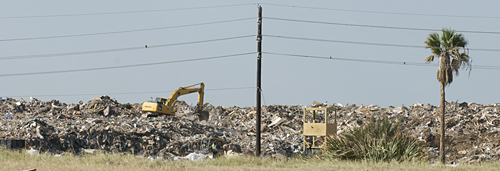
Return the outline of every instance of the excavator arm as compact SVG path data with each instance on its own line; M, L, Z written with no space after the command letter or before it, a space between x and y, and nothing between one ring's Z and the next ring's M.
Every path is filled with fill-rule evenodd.
M209 115L207 111L203 111L204 87L204 83L199 83L197 84L196 84L184 87L180 87L180 88L174 91L168 99L160 98L155 98L157 99L153 102L144 102L142 106L142 110L144 111L170 115L175 115L175 111L174 107L178 97L184 95L198 92L198 103L195 112L199 117L200 120L208 120ZM200 86L198 87L194 87L198 85Z
M174 91L168 99L165 105L171 107L175 106L177 99L180 96L193 93L198 92L198 103L196 111L197 110L202 111L203 106L204 90L204 83L197 83L199 84L189 85L191 86L182 87ZM197 88L192 88L197 85L199 85L199 87Z

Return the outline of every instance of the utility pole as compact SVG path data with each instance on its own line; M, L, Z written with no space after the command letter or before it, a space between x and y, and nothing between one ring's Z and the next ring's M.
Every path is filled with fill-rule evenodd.
M257 97L256 101L257 105L256 120L256 156L258 157L260 156L261 148L261 60L262 56L261 52L262 34L262 8L259 4L258 9L258 26L257 45L257 49L258 53L257 60Z

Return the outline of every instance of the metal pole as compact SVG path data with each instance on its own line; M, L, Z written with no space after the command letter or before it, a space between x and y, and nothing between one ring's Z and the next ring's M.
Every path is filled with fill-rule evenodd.
M257 45L257 49L258 53L257 60L257 97L256 101L257 105L256 120L256 156L258 157L260 156L261 148L261 60L262 56L261 53L262 33L262 8L260 5L258 8L259 13L258 16L258 26Z

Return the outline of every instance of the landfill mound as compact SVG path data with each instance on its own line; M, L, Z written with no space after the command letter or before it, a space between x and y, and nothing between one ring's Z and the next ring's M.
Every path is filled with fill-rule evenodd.
M209 111L210 117L208 121L199 121L198 116L194 115L195 107L181 101L176 102L177 115L152 117L141 111L141 104L121 104L107 96L100 96L92 99L86 103L70 104L62 103L56 100L42 101L32 98L28 101L9 98L0 100L0 139L25 139L27 147L54 154L67 153L92 153L98 150L113 153L129 153L145 156L159 156L169 160L210 148L204 141L208 138L221 138L225 141L223 148L227 155L253 155L255 146L255 116L256 112L254 107L227 107L204 104L204 110ZM402 120L403 131L425 143L431 161L436 161L438 156L439 138L439 107L430 105L415 104L411 106L392 107L382 108L376 105L364 106L319 103L315 102L309 106L266 105L262 107L261 146L263 155L278 157L289 156L302 153L303 149L302 127L303 126L303 107L329 107L337 109L338 133L346 132L373 119L384 117ZM473 103L462 103L452 102L446 104L446 145L447 163L468 163L490 161L498 161L500 157L500 140L498 132L500 128L500 103L484 105ZM334 121L334 115L330 115L328 120Z

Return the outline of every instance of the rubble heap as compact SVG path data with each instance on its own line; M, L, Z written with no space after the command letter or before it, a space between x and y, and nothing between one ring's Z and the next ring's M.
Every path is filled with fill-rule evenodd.
M176 105L177 116L146 117L141 111L141 104L121 104L107 96L93 98L86 103L66 104L56 100L42 101L32 98L28 101L9 98L0 100L0 138L25 140L28 147L52 153L69 152L73 153L90 152L97 150L116 153L130 153L146 156L159 156L169 159L179 156L185 156L190 153L206 147L200 140L212 137L224 138L224 150L234 154L254 154L255 139L255 107L227 107L205 104L203 109L210 112L210 119L206 121L199 121L197 116L193 114L195 107L180 100ZM453 102L446 105L447 162L465 163L485 161L500 161L500 139L497 135L500 128L500 103L484 105L473 103L459 103ZM334 104L330 105L315 102L312 106L319 107L333 107L337 109L338 133L346 132L351 128L361 125L372 118L387 117L401 120L404 131L425 143L431 160L438 158L439 136L439 107L429 105L415 104L408 108L404 106L382 108L376 105L364 106ZM262 134L262 154L270 156L289 156L300 153L303 149L302 124L302 110L305 106L268 105L263 107L261 128Z
M473 103L462 103L452 102L446 104L445 122L446 122L445 132L446 140L445 145L446 163L466 163L486 161L491 161L495 162L500 160L500 137L497 136L500 129L500 103L484 105ZM429 153L429 160L436 161L439 156L440 126L439 118L440 114L440 108L429 104L425 106L422 104L416 103L409 108L404 106L383 108L373 105L367 106L363 106L350 105L338 107L340 116L338 133L348 131L350 127L358 126L366 121L367 118L389 117L400 120L404 131L410 135L425 143L426 148Z

